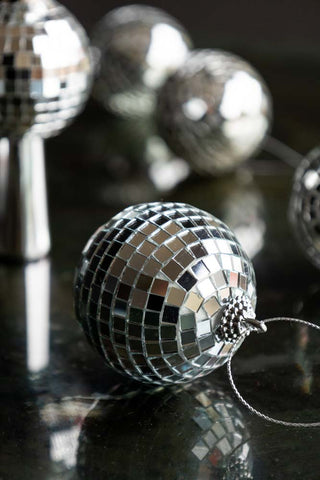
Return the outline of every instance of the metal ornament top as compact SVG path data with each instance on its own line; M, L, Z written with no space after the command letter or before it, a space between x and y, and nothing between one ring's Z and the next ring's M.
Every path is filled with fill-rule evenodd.
M71 122L82 109L90 91L92 70L88 40L83 28L69 11L54 0L0 1L0 44L1 58L0 81L0 113L1 117L0 136L20 136L29 131L48 137L58 133Z
M134 206L126 209L96 231L84 249L75 280L75 304L77 316L89 340L112 367L139 380L161 384L186 382L209 373L226 362L231 350L235 345L235 337L223 333L224 320L229 321L225 306L230 305L229 313L236 313L244 323L240 328L250 331L252 327L245 321L253 317L256 300L255 277L251 262L230 229L219 220L210 214L189 205L177 203L153 203Z
M260 333L266 331L266 327L263 322L256 320L256 316L251 304L251 303L246 295L240 295L230 298L230 297L224 300L225 308L222 316L220 320L220 324L216 332L218 337L223 340L231 343L235 343L245 334L249 334L253 330Z

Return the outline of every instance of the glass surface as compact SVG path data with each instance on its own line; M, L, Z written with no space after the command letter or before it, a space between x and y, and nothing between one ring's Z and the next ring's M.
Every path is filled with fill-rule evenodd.
M294 430L268 424L246 411L232 396L224 367L198 383L184 389L145 389L109 370L87 343L73 312L72 287L74 270L86 241L96 228L128 204L163 199L190 203L219 217L234 229L253 260L258 284L257 318L284 315L294 315L319 323L320 308L319 273L304 257L288 224L287 210L293 173L291 168L263 153L236 174L218 180L189 176L171 192L159 188L150 175L150 162L145 166L145 159L164 154L164 166L170 159L168 152L152 132L152 142L140 124L112 120L93 103L72 127L47 145L49 195L53 249L51 259L23 266L1 264L0 269L0 310L1 326L0 399L0 478L13 480L92 479L122 480L139 478L148 480L271 479L318 479L320 463L319 450L320 430ZM319 355L320 337L315 331L281 324L271 325L266 335L252 335L243 345L233 363L238 387L247 400L266 413L288 420L320 420L319 395ZM275 97L276 111L275 135L304 153L318 142L318 119L319 101L308 78L317 74L318 67L310 68L291 63L285 75L277 76L272 63L260 59L260 67ZM303 88L308 89L308 99L303 96ZM290 102L295 97L295 108Z

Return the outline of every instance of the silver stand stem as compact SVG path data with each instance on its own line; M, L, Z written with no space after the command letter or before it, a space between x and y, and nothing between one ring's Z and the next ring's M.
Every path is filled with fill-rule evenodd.
M26 322L27 358L27 365L29 373L37 376L48 367L50 351L49 345L50 337L50 260L46 258L36 262L32 262L26 265L24 269L25 289Z
M28 261L41 258L48 254L50 247L50 238L48 221L44 150L42 137L28 134L19 139L13 138L0 138L0 256L11 259Z

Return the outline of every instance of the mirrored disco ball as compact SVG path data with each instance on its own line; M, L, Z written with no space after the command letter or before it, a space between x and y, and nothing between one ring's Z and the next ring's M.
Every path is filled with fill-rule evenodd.
M233 344L228 338L220 335L225 302L230 306L238 295L244 295L254 308L256 299L254 271L250 261L232 232L226 225L208 213L188 205L177 203L149 203L127 208L97 230L84 249L75 280L75 303L77 316L89 340L112 367L142 381L158 383L173 383L186 382L209 373L225 363Z
M240 58L230 53L217 50L199 50L191 53L185 63L167 81L159 93L157 115L160 132L174 152L190 162L195 169L201 173L218 174L232 170L255 153L261 145L269 128L272 115L271 97L263 80L252 66Z
M48 137L56 134L73 120L76 115L81 111L88 96L91 84L91 64L86 34L73 15L62 6L53 0L23 0L9 1L1 0L0 5L0 50L1 54L0 91L1 136L12 135L19 136L30 130L44 137Z
M94 90L94 95L106 108L114 113L125 116L145 115L152 112L155 106L156 92L163 84L169 74L173 73L184 61L191 45L191 41L186 31L175 19L161 10L152 7L140 5L131 5L116 9L106 15L98 24L91 39L96 51L98 73Z
M320 148L318 147L309 153L307 157L303 159L296 171L292 192L290 207L290 218L295 230L296 236L301 246L303 251L312 263L320 269Z
M134 396L117 400L101 400L85 419L80 436L77 460L77 473L81 479L102 478L107 472L110 479L135 480L137 477L142 480L174 480L178 479L189 480L222 480L225 467L231 457L234 463L242 466L241 472L246 471L247 476L231 477L235 480L248 480L253 466L252 450L248 441L249 435L243 416L231 398L222 391L202 380L191 385L147 392L145 390Z

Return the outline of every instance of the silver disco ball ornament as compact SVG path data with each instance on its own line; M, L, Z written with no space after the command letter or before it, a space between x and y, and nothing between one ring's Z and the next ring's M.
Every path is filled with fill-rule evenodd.
M2 168L0 172L0 198L5 207L0 210L0 255L25 261L38 259L48 254L50 247L50 238L48 225L43 139L57 134L70 123L83 108L88 97L92 81L92 65L88 39L83 29L71 13L54 0L1 0L0 5L0 51L1 57L0 82L0 163Z
M131 5L115 9L106 15L98 24L93 34L92 41L96 54L97 66L97 77L94 92L95 97L111 112L124 116L136 116L149 114L153 111L156 101L156 91L162 86L168 75L174 72L185 61L191 42L190 38L184 28L171 16L159 9L141 5Z
M87 37L81 26L70 12L54 0L23 0L9 1L1 0L0 5L0 43L1 59L0 82L0 107L1 121L0 128L1 136L12 135L18 136L30 131L48 137L59 133L82 110L89 93L91 82L91 64Z
M175 203L149 203L127 208L97 230L84 249L75 280L75 303L77 316L89 340L112 367L139 380L161 384L186 382L209 373L226 362L236 339L245 327L245 318L253 318L256 299L254 271L250 261L230 229L219 220L206 212L185 204ZM244 322L236 322L240 317Z
M166 82L159 94L157 115L160 132L174 152L189 161L199 173L220 174L234 169L257 151L263 142L270 125L272 114L271 98L263 80L254 68L244 60L230 53L217 50L200 50L192 52L186 61Z
M307 157L303 159L296 171L292 192L289 214L298 240L304 252L314 265L320 268L320 148L318 147L311 151Z

